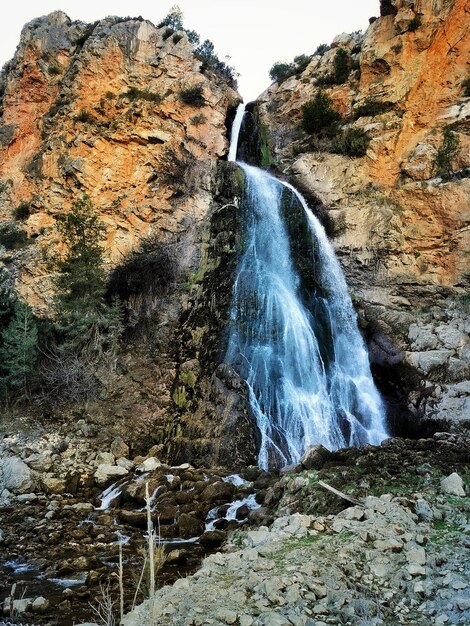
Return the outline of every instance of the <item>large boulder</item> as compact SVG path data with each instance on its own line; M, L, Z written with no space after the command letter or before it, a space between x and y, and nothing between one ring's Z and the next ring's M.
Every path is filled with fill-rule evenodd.
M33 491L33 474L30 468L18 457L9 457L4 459L0 466L0 491L6 490L16 493L27 493Z
M98 485L104 485L112 480L116 480L125 476L128 474L128 470L122 467L105 463L99 465L94 475L95 480Z
M308 470L313 469L317 470L322 468L326 460L331 456L331 452L323 446L321 444L317 444L310 447L306 450L302 457L300 461L302 467Z

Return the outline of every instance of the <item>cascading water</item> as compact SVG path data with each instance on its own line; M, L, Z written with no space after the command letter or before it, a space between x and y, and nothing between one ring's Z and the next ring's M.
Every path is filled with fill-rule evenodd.
M377 444L387 437L383 405L372 379L366 350L357 326L356 318L342 271L322 226L297 190L260 169L237 161L246 177L245 202L248 217L246 246L238 267L234 286L230 336L226 360L247 382L251 407L260 435L259 465L265 469L297 462L306 448L313 444L321 444L330 449L369 443ZM299 202L303 209L311 238L312 256L315 260L315 287L307 296L292 255L290 238L283 216L283 204ZM233 126L229 160L235 160L243 110L240 106Z

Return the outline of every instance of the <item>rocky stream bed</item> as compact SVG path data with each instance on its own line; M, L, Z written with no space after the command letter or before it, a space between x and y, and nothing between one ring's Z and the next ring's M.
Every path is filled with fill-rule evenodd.
M117 600L117 569L119 541L123 543L126 607L129 612L142 564L146 530L145 483L149 487L153 517L168 557L159 577L160 590L152 607L147 601L126 617L126 626L232 624L243 626L321 626L325 624L418 624L470 624L470 578L466 553L470 547L469 503L465 495L470 445L467 434L437 434L429 440L389 439L380 446L330 452L320 447L312 448L301 465L284 469L281 476L268 475L252 467L237 474L226 469L195 469L187 464L177 467L164 466L153 456L130 459L115 454L127 452L122 441L114 441L109 453L95 453L94 459L75 464L78 475L64 479L67 459L80 457L80 444L42 440L42 452L26 447L15 457L16 443L4 437L2 463L2 506L0 510L0 590L5 620L9 619L9 593L16 582L16 624L70 625L95 619L92 608L100 597L100 586L109 584L112 597ZM324 483L344 494L351 502L323 487ZM75 494L65 490L75 483ZM15 474L8 473L14 463Z

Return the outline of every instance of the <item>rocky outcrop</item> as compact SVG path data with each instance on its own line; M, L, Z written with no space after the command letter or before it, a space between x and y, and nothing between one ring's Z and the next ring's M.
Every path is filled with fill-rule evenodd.
M463 484L457 471L448 476L451 467L465 473L468 440L438 434L433 440L410 441L388 440L378 449L360 450L354 449L331 453L318 470L286 475L265 493L264 503L278 502L274 521L267 526L242 530L232 535L224 551L208 557L196 574L158 591L153 599L145 602L125 617L125 626L144 624L165 626L238 624L242 626L316 626L346 622L352 625L371 624L397 624L427 626L431 624L467 624L470 614L469 589L470 581L461 546L469 547L466 531L467 498L462 490L457 497L442 487L451 481ZM354 505L323 487L319 479L357 499Z
M15 57L2 71L2 105L0 159L0 179L3 198L0 215L2 222L14 222L14 210L22 205L21 226L27 233L29 245L16 254L3 252L3 261L13 266L17 291L40 311L44 311L50 301L48 270L41 261L44 250L57 243L54 228L57 218L69 210L71 203L84 193L89 195L107 229L106 251L109 264L115 264L149 234L166 237L171 233L180 233L206 216L211 197L215 162L227 149L226 112L239 101L239 95L215 74L204 74L185 33L172 33L141 19L108 18L92 25L71 21L64 13L57 12L34 20L24 27ZM200 96L195 101L184 95L194 88Z
M395 404L407 407L412 417L462 421L468 420L468 333L468 254L469 244L470 144L468 136L470 104L463 87L467 74L469 14L465 1L442 2L393 0L381 3L381 17L374 19L365 34L340 35L323 56L314 56L302 74L272 85L260 98L255 107L260 121L270 132L272 153L278 168L326 215L371 352L373 366L384 395L388 397L393 422L400 421ZM345 129L360 129L372 137L364 157L354 158L317 149L299 128L303 107L321 87L326 90L336 108L344 117ZM435 156L443 145L445 127L449 127L460 145L445 176L438 175ZM349 78L339 85L330 85L337 51L344 50L349 70Z

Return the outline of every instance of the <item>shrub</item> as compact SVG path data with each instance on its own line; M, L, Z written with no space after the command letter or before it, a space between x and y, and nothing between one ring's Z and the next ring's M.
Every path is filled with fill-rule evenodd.
M318 90L313 100L303 106L302 111L302 120L301 125L304 131L315 134L331 131L341 119L341 114L333 108L331 98L322 90Z
M326 52L330 50L330 46L327 44L320 44L316 49L314 53L314 55L316 55L323 56Z
M106 297L109 302L117 297L125 305L127 321L130 325L134 325L141 319L150 317L157 306L159 301L173 286L177 276L177 257L175 245L170 242L164 242L153 236L142 241L138 250L130 253L126 259L110 273L107 283Z
M303 54L295 57L292 63L280 62L274 64L269 71L269 75L272 81L280 83L292 76L300 74L305 70L310 62L311 57Z
M31 212L29 203L25 201L23 201L15 208L14 213L14 218L19 221L28 219L28 216L29 218Z
M408 31L413 32L417 30L421 25L422 23L422 19L421 15L415 15L415 16L409 23L408 27Z
M85 109L81 109L79 113L75 117L75 121L82 123L90 123L94 121L92 115Z
M196 115L190 118L191 125L192 124L196 126L200 125L206 122L207 120L206 116L202 113L200 113Z
M292 76L294 72L293 71L292 64L288 63L279 62L274 64L269 71L269 75L272 81L280 83L284 81L288 78Z
M203 93L203 87L200 85L196 85L182 90L179 94L180 101L191 106L198 107L202 107L205 103L205 99Z
M434 164L436 173L441 176L448 176L452 174L453 170L453 162L457 157L460 150L460 144L458 136L448 125L443 130L443 136L442 143L437 152Z
M375 116L384 113L393 109L395 105L391 102L387 101L381 101L369 98L364 101L365 102L354 110L353 115L353 119L357 119L361 117L371 116Z
M47 70L50 75L57 75L61 73L61 71L59 67L55 65L50 65Z
M0 245L4 247L8 250L18 250L25 246L28 241L28 237L27 233L23 230L13 225L7 224L0 227Z
M347 51L342 48L339 48L336 53L333 62L333 77L336 84L340 84L345 83L349 75L351 67L351 61L350 56Z
M147 89L140 89L136 87L131 87L128 91L120 96L132 100L144 100L157 103L160 103L162 99L160 95L153 92Z
M237 75L233 67L220 60L215 52L214 45L211 41L206 39L204 42L196 47L195 52L196 56L202 61L201 70L203 72L208 70L212 71L218 75L231 86L235 89L237 85L236 80Z
M354 157L362 157L366 154L371 138L367 132L358 128L349 128L343 132L340 136L335 138L332 143L331 150L336 153Z

